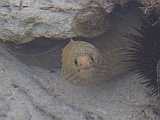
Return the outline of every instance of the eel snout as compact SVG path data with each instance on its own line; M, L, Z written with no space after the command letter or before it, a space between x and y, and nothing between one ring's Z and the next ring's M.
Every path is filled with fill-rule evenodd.
M78 56L75 60L75 64L81 69L88 69L93 67L93 62L94 62L92 57L90 56L86 56L88 55L84 56Z

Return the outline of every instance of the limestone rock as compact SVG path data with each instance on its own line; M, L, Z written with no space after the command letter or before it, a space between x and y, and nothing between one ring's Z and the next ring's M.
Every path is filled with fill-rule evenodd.
M48 1L40 0L29 0L31 1L25 0L1 0L0 3L0 39L4 41L13 41L16 43L20 44L29 42L35 39L35 38L44 37L54 39L65 39L82 36L83 37L87 37L89 36L84 35L80 34L75 34L76 32L71 28L71 24L75 16L80 13L77 11L83 11L83 8L92 0L60 0L62 1L56 0L46 0ZM98 11L103 9L108 13L112 12L113 9L117 2L118 3L122 5L132 0L93 0L93 2L99 4L99 8L95 7L97 9L92 9L92 16L97 15L95 16L100 16L100 12L101 13L105 13L103 12ZM95 37L96 36L104 32L104 28L103 27L101 31L101 27L104 25L103 24L99 24L93 17L94 25L96 22L96 25L98 29L98 34L91 34L89 37ZM141 3L145 5L146 5L150 4L147 2L151 2L154 0L145 1L147 0L134 0ZM102 18L102 23L107 24L104 21L103 14L102 14L100 18ZM88 16L84 17L82 17L88 21L89 21ZM92 27L93 24L89 24L89 28L93 28Z
M38 37L43 37L57 39L64 39L69 38L76 37L75 33L71 30L71 23L73 18L78 10L82 8L89 1L81 0L68 0L70 1L64 0L61 1L57 0L52 0L48 1L38 0L37 1L33 0L29 1L25 0L22 1L18 0L8 1L2 0L0 3L0 38L4 41L13 41L20 44L22 43L26 43L33 40Z

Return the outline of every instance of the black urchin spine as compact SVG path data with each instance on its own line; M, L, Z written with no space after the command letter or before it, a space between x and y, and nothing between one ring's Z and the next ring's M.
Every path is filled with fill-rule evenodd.
M160 29L159 25L153 25L146 19L141 19L141 21L139 24L138 28L134 27L133 27L138 33L138 35L130 34L125 37L129 38L129 42L131 42L131 45L129 51L128 49L129 54L128 55L131 59L127 62L131 62L133 65L129 68L132 72L137 73L138 73L140 77L144 77L146 81L142 83L144 84L152 90L154 92L151 94L159 95L160 93L160 63L158 62L160 59Z
M157 85L158 89L157 87L158 93L158 97L160 97L160 60L159 60L156 68L158 69L156 69L157 75Z

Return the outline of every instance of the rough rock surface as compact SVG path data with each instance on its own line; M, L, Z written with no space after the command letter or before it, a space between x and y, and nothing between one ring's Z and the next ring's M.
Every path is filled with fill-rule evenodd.
M25 43L33 40L38 37L44 37L54 39L63 39L77 37L77 36L74 32L71 27L71 23L74 17L77 13L77 11L78 11L88 4L91 0L45 0L47 1L41 0L6 0L1 0L0 3L0 38L4 41L13 41L20 44L21 43ZM93 2L97 3L103 8L104 8L107 13L110 13L114 7L116 3L124 4L132 0L93 0ZM146 5L148 1L144 0L134 0Z
M74 33L71 29L71 23L74 16L76 12L77 11L82 8L84 4L89 1L79 0L81 1L73 0L61 0L63 1L55 0L50 0L46 1L40 0L29 0L31 1L26 0L20 1L21 0L8 1L2 0L0 3L0 39L4 40L5 41L13 41L17 43L25 43L31 41L36 38L38 37L42 37L58 39L63 39L75 37Z
M59 69L55 73L51 73L45 70L30 66L27 66L19 62L12 57L7 57L9 54L5 52L0 45L1 54L0 52L0 64L1 68L0 75L0 120L58 120L120 120L119 117L123 120L146 120L159 119L157 115L153 113L152 107L146 93L144 89L140 83L143 80L136 80L137 75L128 75L120 76L115 79L93 87L81 87L75 86L70 84L62 78Z

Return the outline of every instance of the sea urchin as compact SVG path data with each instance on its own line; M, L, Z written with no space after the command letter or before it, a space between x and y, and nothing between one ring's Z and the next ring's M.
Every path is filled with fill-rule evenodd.
M131 59L128 61L132 63L132 66L129 68L132 72L137 73L140 77L144 77L144 78L146 81L142 83L144 84L149 88L152 90L152 94L158 95L159 98L160 90L159 91L160 83L160 42L160 26L158 25L154 25L149 22L148 18L144 19L141 19L141 22L139 23L138 28L134 27L133 28L140 34L130 34L125 36L128 38L131 43L130 49L128 50L129 54L128 54Z

